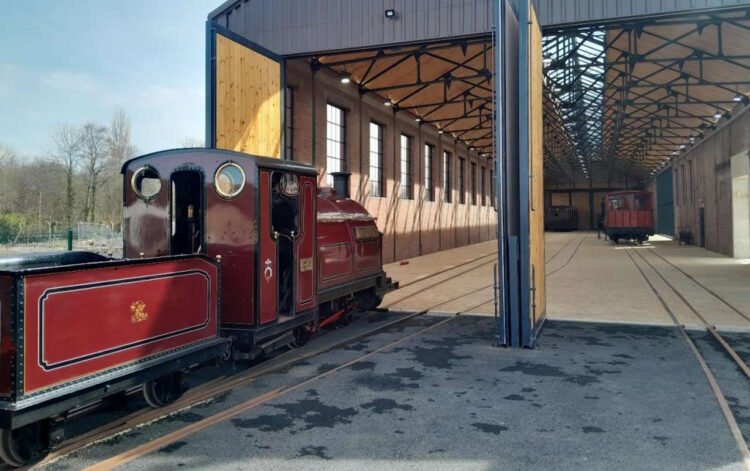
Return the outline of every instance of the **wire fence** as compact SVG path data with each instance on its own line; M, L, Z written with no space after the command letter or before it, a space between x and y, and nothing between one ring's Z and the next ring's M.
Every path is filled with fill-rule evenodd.
M118 258L122 257L122 234L111 227L103 224L79 223L74 229L60 232L33 233L24 231L17 234L12 239L0 243L0 257L11 256L28 253L55 252L74 250L88 251L111 257Z

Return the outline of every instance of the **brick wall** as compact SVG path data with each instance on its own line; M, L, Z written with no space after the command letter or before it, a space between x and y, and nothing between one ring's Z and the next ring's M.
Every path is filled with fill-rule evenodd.
M403 112L394 113L392 108L383 105L383 100L372 94L360 95L355 84L342 85L337 77L325 70L312 71L308 61L300 59L288 61L286 83L294 89L294 160L314 164L319 170L319 184L326 186L326 105L331 104L344 109L346 117L346 171L351 173L351 197L361 203L376 217L379 230L384 233L383 254L386 263L495 238L496 214L490 203L490 185L489 176L492 160L478 155L448 135L439 135L437 128L430 125L419 125L411 114ZM369 125L372 120L383 126L383 157L385 188L385 197L372 197L370 193L369 172ZM399 138L402 133L412 137L412 150L413 200L400 199L400 151ZM424 144L434 145L433 171L434 201L424 199ZM444 202L442 183L444 150L453 154L452 185L452 203ZM470 177L470 162L477 163L477 181L481 178L481 167L485 168L485 205L482 204L480 181L476 182L477 204L472 205ZM465 176L466 204L459 204L458 157L466 158Z
M688 227L693 232L695 245L704 244L706 248L733 257L731 157L742 153L746 153L750 147L750 107L743 110L735 110L735 117L727 122L722 121L716 131L706 137L673 162L671 168L666 171L673 171L674 184L675 228ZM705 235L703 242L700 235L700 221L701 207L703 211Z

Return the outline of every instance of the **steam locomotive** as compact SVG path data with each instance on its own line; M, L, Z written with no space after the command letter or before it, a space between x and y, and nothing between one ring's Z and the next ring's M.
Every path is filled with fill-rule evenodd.
M65 415L76 407L140 385L148 405L158 407L176 399L183 392L182 375L191 366L221 357L253 358L278 347L305 342L314 332L358 309L373 309L379 305L385 292L396 287L382 270L382 237L371 214L348 196L348 174L335 174L335 189L318 188L316 169L302 164L216 149L184 149L159 152L134 158L123 165L123 259L116 260L83 251L0 259L0 459L17 467L38 460L64 438Z

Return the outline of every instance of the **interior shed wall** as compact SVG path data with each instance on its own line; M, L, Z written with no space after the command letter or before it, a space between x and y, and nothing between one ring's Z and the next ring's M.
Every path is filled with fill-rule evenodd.
M326 185L326 104L332 104L345 110L345 170L351 173L351 197L360 202L377 218L378 227L383 234L383 256L386 263L488 240L495 239L496 213L490 202L489 177L492 161L479 156L451 138L438 135L437 130L430 126L419 126L409 114L394 112L373 95L360 96L356 86L343 86L338 78L324 69L313 72L308 61L300 59L287 61L286 85L292 88L294 97L292 143L294 160L315 165L319 170L319 183ZM385 183L385 197L371 197L369 177L369 125L371 120L383 126L383 175ZM400 170L400 152L399 137L402 133L412 137L413 199L402 199L399 194ZM433 169L434 201L424 199L425 164L424 144L434 145ZM443 166L443 150L452 153L452 203L444 202L442 182ZM458 158L466 158L465 171L465 204L459 204ZM477 192L476 205L472 204L471 161L477 164L475 191ZM482 173L484 177L485 199L481 194Z
M673 171L675 218L675 228L687 227L692 231L695 245L704 245L707 249L734 257L732 214L732 157L743 154L747 157L750 146L750 108L746 108L676 160L668 171ZM700 216L703 209L705 238L701 240Z

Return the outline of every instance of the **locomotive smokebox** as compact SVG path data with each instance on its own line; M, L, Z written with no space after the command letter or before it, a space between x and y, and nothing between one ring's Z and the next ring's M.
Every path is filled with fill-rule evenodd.
M344 199L350 197L349 189L350 187L349 183L351 174L347 172L332 172L331 175L333 179L334 188L338 197Z

